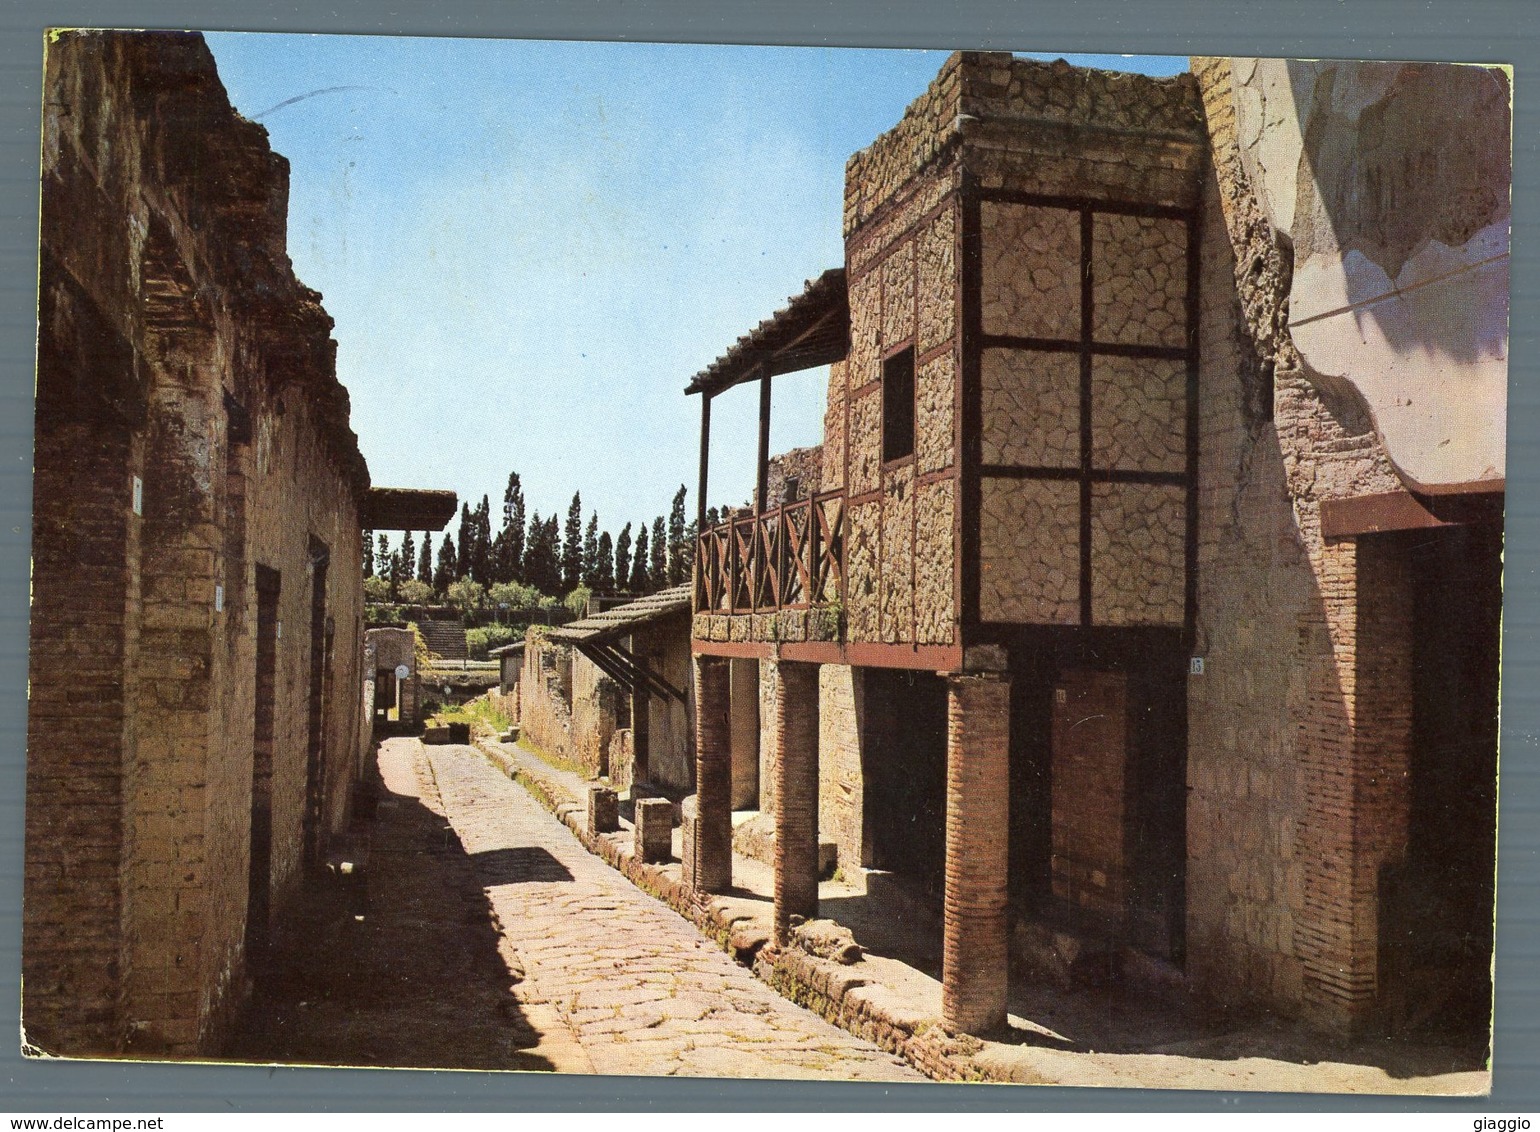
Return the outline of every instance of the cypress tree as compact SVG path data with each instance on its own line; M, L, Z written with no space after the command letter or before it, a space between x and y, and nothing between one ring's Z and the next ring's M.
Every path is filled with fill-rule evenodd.
M597 515L595 511L591 516L584 535L582 547L582 583L592 590L598 588L598 576L599 572Z
M441 596L445 594L449 585L456 580L457 555L453 538L446 532L438 553L436 567L432 579L432 584L436 592Z
M432 551L432 543L431 532L425 532L417 568L417 579L431 587L433 583L434 563Z
M668 570L669 585L678 585L689 579L693 560L693 539L687 537L686 522L686 487L681 485L673 499L668 522L669 561Z
M417 553L412 531L403 532L400 550L401 574L400 581L408 580L414 576L417 568Z
M651 590L648 562L648 525L644 522L639 525L630 578L630 589L637 594L646 594Z
M387 536L382 532L377 535L375 558L375 575L388 578L389 571L390 555Z
M468 563L470 576L485 587L491 584L491 545L489 497L485 495L471 517L471 531L473 540Z
M523 557L521 561L521 580L526 584L540 588L537 578L539 551L538 545L543 523L537 510L530 515Z
M616 556L611 536L607 530L598 535L594 590L607 593L615 590L615 578L614 567Z
M562 581L564 590L569 592L581 585L583 560L581 505L580 494L575 492L569 507L565 523L561 557Z
M511 471L505 492L503 513L506 544L504 553L506 581L524 581L522 573L526 542L526 519L525 502L518 473Z
M387 575L389 586L389 596L391 601L397 600L399 584L406 576L401 553L398 549L390 554Z
M614 584L617 591L627 591L630 587L631 563L631 524L627 523L615 543L615 561Z
M667 587L669 576L667 554L668 549L665 533L665 521L662 515L655 517L651 530L649 569L650 592Z
M372 577L375 571L374 534L373 530L363 530L361 542L362 550L362 571L364 577Z
M553 513L546 519L542 532L542 571L545 583L544 592L560 597L562 582L560 557L561 543L557 516Z
M470 556L474 537L473 533L474 527L468 503L463 502L457 540L457 554L456 579L470 576Z

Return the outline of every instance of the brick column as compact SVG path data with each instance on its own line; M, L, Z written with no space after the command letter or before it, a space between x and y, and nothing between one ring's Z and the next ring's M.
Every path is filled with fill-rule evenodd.
M1359 1033L1371 1025L1380 995L1379 885L1381 869L1404 858L1408 822L1412 692L1412 580L1396 543L1372 536L1328 545L1322 553L1321 587L1331 652L1313 667L1308 711L1302 728L1301 775L1306 800L1299 828L1300 855L1304 861L1302 907L1294 923L1294 944L1304 966L1304 1016L1315 1025L1343 1036Z
M732 774L729 715L730 711L730 668L727 659L712 657L696 657L696 787L699 829L694 842L695 858L693 872L696 892L721 893L731 886L732 862L731 792Z
M1006 905L1007 897L1010 684L1003 675L956 675L948 678L946 863L944 905L943 1023L956 1032L984 1033L1005 1023L1008 970Z
M816 917L818 904L818 750L819 736L818 703L818 665L787 662L778 664L780 678L776 684L774 729L777 808L774 868L774 937L777 945L783 945L789 940L790 916Z

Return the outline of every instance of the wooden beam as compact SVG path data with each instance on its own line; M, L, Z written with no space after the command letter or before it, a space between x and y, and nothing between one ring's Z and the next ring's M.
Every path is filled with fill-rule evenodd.
M709 463L709 443L712 393L703 393L701 419L697 506L697 534L704 533L706 526L707 494Z
M769 442L771 401L771 382L768 364L761 363L760 382L758 453L756 488L756 515L763 515L766 509L766 499L768 483Z
M1321 527L1323 537L1333 538L1385 532L1439 527L1451 524L1434 515L1408 491L1395 491L1346 499L1328 499L1321 502Z
M962 672L963 651L960 646L893 644L870 642L771 642L767 641L715 642L695 638L691 640L692 655L747 659L776 659L819 664L837 664L938 672Z

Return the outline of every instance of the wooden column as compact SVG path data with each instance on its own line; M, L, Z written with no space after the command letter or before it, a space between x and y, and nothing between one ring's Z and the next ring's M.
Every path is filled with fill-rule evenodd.
M943 946L943 1024L955 1032L986 1033L1005 1024L1008 977L1007 925L1008 801L1010 684L1002 674L949 676L948 680L947 787Z
M711 393L702 393L700 443L697 506L697 533L704 533L706 526L707 494L708 483L711 403Z
M759 428L756 488L756 514L763 514L767 507L769 444L771 405L771 386L768 366L762 366L760 371Z
M774 941L782 947L790 940L790 917L815 918L818 907L818 665L776 661L779 669L775 698L774 741L778 747L775 769L777 799L774 868Z

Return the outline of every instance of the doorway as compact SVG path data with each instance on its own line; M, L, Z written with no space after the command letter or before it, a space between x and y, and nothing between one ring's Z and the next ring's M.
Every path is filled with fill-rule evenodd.
M256 569L257 618L256 639L254 735L251 792L249 876L245 947L249 963L264 956L269 939L271 898L271 805L278 614L281 577L278 571L259 565Z

